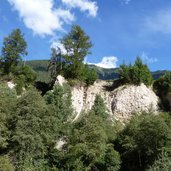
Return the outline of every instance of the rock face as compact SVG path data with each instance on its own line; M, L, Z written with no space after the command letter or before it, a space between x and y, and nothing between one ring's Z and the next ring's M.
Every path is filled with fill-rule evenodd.
M72 100L72 104L75 112L75 116L74 120L78 119L81 113L89 111L92 107L94 103L95 98L97 94L100 94L102 98L103 98L106 105L109 113L112 120L126 121L126 120L130 119L133 114L133 113L150 112L150 111L157 112L158 110L158 102L159 102L158 98L151 88L147 88L144 84L139 85L141 86L129 85L125 85L115 89L111 91L112 90L107 90L107 87L111 86L112 83L104 81L99 81L97 82L96 82L92 85L87 88L88 87L79 86L75 86L71 88Z
M75 120L80 116L81 112L85 112L89 111L92 107L97 94L100 94L104 100L109 110L110 111L110 99L110 94L109 92L105 90L105 87L108 83L104 81L99 81L101 82L95 82L94 85L88 87L79 86L81 87L75 86L77 87L72 87L71 91L72 95L72 104L76 114ZM112 112L108 112L110 113Z
M150 112L157 112L158 110L158 98L151 88L147 88L144 84L142 84L139 86L131 85L123 86L117 89L113 92L113 99L111 102L112 113L113 113L115 119L122 121L122 120L129 119L132 115L133 113Z
M55 85L60 85L61 86L65 83L67 82L64 77L63 77L60 75L58 75L55 82Z

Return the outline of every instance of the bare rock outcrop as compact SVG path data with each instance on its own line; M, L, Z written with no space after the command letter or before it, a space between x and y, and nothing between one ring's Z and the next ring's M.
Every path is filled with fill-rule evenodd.
M115 119L118 120L122 121L126 119L129 119L134 113L138 113L147 112L145 113L152 112L157 113L158 109L158 98L151 88L146 87L144 84L139 85L141 86L129 85L128 85L120 87L113 92L113 99L111 102L112 112L114 116Z
M55 82L55 85L58 85L63 86L63 84L67 83L67 82L63 76L59 75L58 75Z
M79 118L81 113L89 111L92 107L93 106L96 95L99 94L103 98L108 110L111 119L114 120L124 121L129 120L134 113L137 113L148 112L152 111L157 113L158 109L158 104L159 100L158 98L151 88L147 87L143 84L139 85L140 86L130 85L125 85L117 88L113 90L109 90L105 87L110 87L112 83L105 81L97 81L92 85L88 87L82 86L73 86L71 89L72 98L72 102L73 108L75 112L75 116L74 120L78 119Z
M110 106L108 106L110 100L108 101L109 96L109 92L105 90L105 87L108 83L104 81L98 81L100 82L96 82L92 85L88 87L80 86L78 86L72 87L71 91L72 97L72 103L74 110L76 114L75 120L79 117L82 112L88 112L92 107L97 94L100 94L104 100L107 106L107 108L110 108Z

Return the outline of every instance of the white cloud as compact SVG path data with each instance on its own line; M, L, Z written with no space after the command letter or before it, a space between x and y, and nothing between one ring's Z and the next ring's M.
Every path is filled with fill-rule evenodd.
M82 11L84 11L82 12L88 11L89 15L93 17L96 17L98 9L97 3L95 1L85 0L62 0L62 2L66 5L71 8L78 8Z
M154 63L158 62L158 59L156 58L148 57L148 56L144 51L141 56L142 60L146 63Z
M144 26L148 31L155 32L159 32L169 34L171 34L171 10L169 9L164 9L166 10L161 10L151 16L148 16L145 20Z
M68 7L70 7L68 9L56 8L54 8L54 6L55 0L8 0L9 3L13 6L14 10L18 11L19 13L20 18L24 21L24 23L28 28L33 30L34 33L42 36L49 35L54 35L56 30L57 31L63 31L63 24L66 23L68 24L74 21L74 16L71 12L71 8L78 8L83 12L88 12L89 16L96 17L98 8L97 4L95 1L85 0L62 0L60 1Z
M63 45L63 43L62 45L58 39L54 40L52 40L51 48L58 49L59 48L60 49L62 54L67 54L67 52Z
M19 12L19 16L23 19L24 23L26 26L34 31L34 33L42 36L47 35L54 35L54 32L58 30L62 30L63 23L69 23L73 21L74 19L74 17L69 10L59 9L61 8L55 9L54 8L54 1L52 0L8 0L9 2L14 8L16 10Z
M106 56L104 57L103 57L101 62L99 63L87 63L90 64L94 65L104 68L109 68L107 69L112 68L116 68L117 66L118 58L114 56Z

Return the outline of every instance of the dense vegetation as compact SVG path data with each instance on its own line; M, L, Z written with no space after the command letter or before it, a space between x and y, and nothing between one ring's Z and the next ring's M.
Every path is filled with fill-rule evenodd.
M171 111L171 107L170 106L169 101L171 98L171 72L166 72L166 74L155 81L153 85L154 89L155 90L157 95L160 97L161 101L161 106L164 110L169 111Z
M97 96L91 111L82 115L82 118L73 123L71 121L73 114L71 103L70 89L67 85L63 87L59 86L55 86L53 90L46 93L44 97L39 94L36 89L31 89L26 92L18 99L16 95L15 90L11 90L6 87L1 85L1 92L3 92L0 97L1 106L0 107L0 136L1 134L0 149L1 159L0 164L1 168L10 168L7 170L17 170L21 171L32 170L92 170L128 170L132 171L137 170L141 170L170 167L171 121L171 115L164 113L159 115L147 114L136 116L124 127L119 123L115 122L113 123L109 120L105 105L101 97ZM65 144L59 148L57 144L62 140Z
M35 81L36 77L36 73L28 66L23 62L22 61L22 57L27 54L26 47L27 49L27 44L24 39L24 37L19 29L16 29L12 31L12 32L9 36L4 38L1 56L0 57L0 72L1 80L9 80L7 81L13 80L16 84L16 89L18 94L21 94L23 89L23 87L27 87Z
M56 85L42 96L38 90L34 87L34 82L36 78L35 73L31 68L23 63L21 59L23 55L26 55L26 44L20 30L16 29L6 39L5 37L0 63L1 67L0 98L0 171L77 171L138 171L136 170L145 171L166 171L171 169L171 117L170 113L160 113L158 116L152 113L139 115L135 115L130 121L124 125L117 121L111 121L105 104L101 96L97 95L92 109L86 113L82 113L81 117L73 122L74 114L71 103L71 87L67 84L62 86ZM62 74L68 78L84 82L88 85L93 83L96 78L96 74L85 65L83 63L84 56L89 53L89 49L91 45L89 38L79 26L74 26L69 34L68 34L60 41L70 49L76 48L74 53L60 54L61 56L63 69L57 68L59 60L55 58L55 65L50 63L54 73L58 73ZM142 83L148 85L152 85L152 78L147 66L142 63L141 59L137 58L134 65L121 65L119 72L121 80L127 84L134 84L138 85ZM171 85L171 73L167 74L154 82L154 86L157 93L162 97L166 95L170 95ZM16 83L15 88L11 89L7 87L6 81L12 81ZM39 69L43 71L45 64L40 64ZM72 41L74 41L73 46L68 46ZM59 53L52 57L59 58ZM78 44L80 45L81 51L77 49ZM51 74L50 79L54 79Z
M135 61L134 65L131 65L131 64L127 66L128 65L122 64L120 67L119 74L119 78L122 80L123 84L130 84L141 85L139 84L143 83L148 86L150 86L152 83L153 79L149 69L147 65L143 64L142 60L140 59L142 58L137 57L136 61Z

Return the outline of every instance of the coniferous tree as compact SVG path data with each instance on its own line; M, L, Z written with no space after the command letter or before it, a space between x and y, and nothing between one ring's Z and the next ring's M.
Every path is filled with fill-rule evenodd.
M23 56L28 54L26 50L27 44L24 39L23 35L20 30L21 29L16 29L12 31L12 32L8 37L4 38L2 52L1 59L0 59L2 67L3 67L4 71L5 74L9 74L10 72L14 72L15 68L20 61L21 61Z
M82 77L83 67L84 66L83 63L85 57L89 54L90 54L90 49L92 46L89 36L87 36L83 29L79 26L78 25L74 25L71 29L71 31L61 39L61 43L62 43L67 53L62 55L66 64L66 67L65 67L67 71L65 72L65 76L69 78L74 78L79 79Z
M143 83L147 86L150 86L151 85L153 80L152 77L152 76L148 67L145 63L144 65L140 57L137 57L135 61L134 65L131 65L131 64L127 66L128 65L123 64L120 66L119 75L120 79L122 80L124 84L129 83L127 84L131 84L140 85L142 83Z

